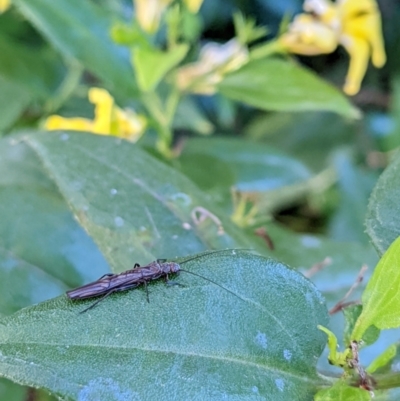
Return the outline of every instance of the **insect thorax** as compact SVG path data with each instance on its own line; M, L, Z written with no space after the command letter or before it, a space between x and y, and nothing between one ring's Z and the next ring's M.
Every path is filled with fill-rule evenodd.
M180 266L178 263L172 262L166 262L161 265L163 272L167 274L171 273L175 273L179 272L180 268Z

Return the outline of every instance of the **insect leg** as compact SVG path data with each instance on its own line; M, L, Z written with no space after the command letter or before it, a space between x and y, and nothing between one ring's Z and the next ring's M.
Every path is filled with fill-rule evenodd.
M149 304L149 293L147 285L147 283L144 279L143 283L145 287L147 301Z
M111 277L115 275L111 273L107 273L109 274L105 274L98 279L97 281L102 279L106 277Z
M165 279L166 285L169 286L177 285L182 287L186 287L184 285L178 282L171 280L169 280L169 278L168 274L166 274ZM180 272L177 272L174 274L179 275Z
M143 277L143 273L141 270L141 275L142 281L141 281L144 285L145 286L146 294L147 301L149 304L149 293L147 285L147 282L144 276Z
M140 264L139 263L135 263L133 269L135 269L140 267Z
M115 289L108 291L104 296L103 296L96 301L87 308L80 312L79 313L81 314L91 309L108 296L114 292L115 292Z

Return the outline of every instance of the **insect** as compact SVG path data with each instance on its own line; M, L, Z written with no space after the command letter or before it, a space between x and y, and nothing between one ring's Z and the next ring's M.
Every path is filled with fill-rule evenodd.
M214 281L199 274L182 269L178 263L174 262L169 262L165 259L158 259L145 266L140 266L137 262L132 269L119 274L105 274L97 280L88 284L66 292L66 295L72 300L80 300L103 296L87 308L79 313L85 312L95 306L101 301L111 294L116 292L123 291L135 288L143 284L146 288L147 300L149 301L147 285L150 281L156 280L163 277L169 283L169 274L178 274L182 271L200 277L229 292L236 296L239 296ZM202 256L220 252L227 252L227 250L219 250L212 252L204 253L188 259L182 262L181 264L197 259Z

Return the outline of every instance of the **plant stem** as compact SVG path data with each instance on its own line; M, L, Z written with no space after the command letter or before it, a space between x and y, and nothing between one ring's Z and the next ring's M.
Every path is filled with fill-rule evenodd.
M273 40L271 41L266 43L255 47L251 49L250 54L250 58L253 60L265 58L275 54L284 53L284 51L281 46L279 42L277 40Z
M164 105L162 103L157 93L153 92L146 93L142 95L144 105L149 113L155 121L158 134L158 140L156 146L158 151L165 157L169 159L173 157L173 154L171 148L173 138L172 125L173 121L180 98L180 94L177 89L173 88Z
M47 101L44 107L45 114L50 114L55 111L58 110L71 95L79 83L83 72L83 67L77 61L71 60L67 62L68 67L66 76L65 77L59 86L54 97Z

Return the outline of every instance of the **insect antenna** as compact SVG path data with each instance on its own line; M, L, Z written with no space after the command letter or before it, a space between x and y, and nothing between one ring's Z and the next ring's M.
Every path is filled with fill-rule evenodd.
M227 288L208 278L197 273L192 272L187 270L181 269L180 270L180 271L188 273L201 278L212 283L213 284L225 290L243 301L243 299L235 293Z
M253 251L253 249L249 248L241 248L237 249L223 249L206 252L204 252L195 256L185 260L179 263L179 264L183 264L187 262L195 260L201 257L202 257L218 253L233 251Z

